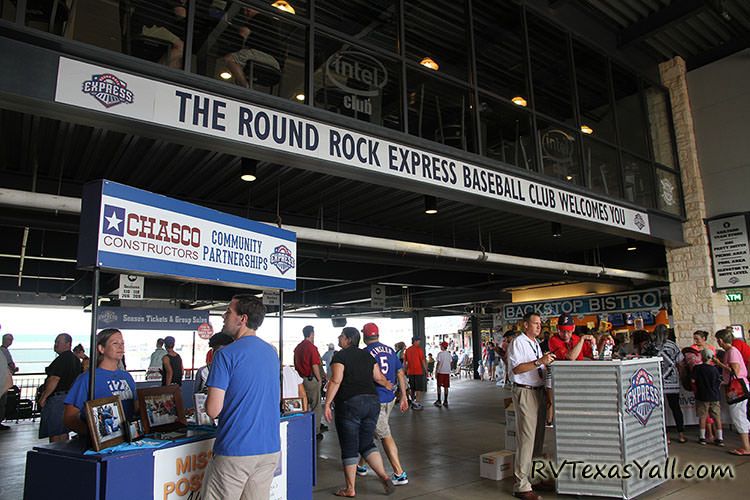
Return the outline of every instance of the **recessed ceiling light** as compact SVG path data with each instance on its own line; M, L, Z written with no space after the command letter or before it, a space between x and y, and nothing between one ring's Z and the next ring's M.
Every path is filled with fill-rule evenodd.
M225 70L226 71L222 71L219 76L220 76L221 79L228 80L232 78L232 76L230 72Z
M304 102L305 100L305 94L303 93L298 93L294 96L297 101Z
M522 107L526 107L527 106L527 102L524 98L520 96L516 96L511 99L512 102L517 105Z
M439 65L433 59L429 57L426 57L421 60L419 64L432 70L437 71L439 70Z
M573 180L573 176L569 175L566 175L564 180L571 181Z
M282 11L286 12L290 14L296 14L295 10L292 5L290 5L287 1L283 0L278 0L274 2L273 1L272 6Z
M588 135L593 134L594 131L593 130L590 126L584 124L580 126L580 128L581 132Z

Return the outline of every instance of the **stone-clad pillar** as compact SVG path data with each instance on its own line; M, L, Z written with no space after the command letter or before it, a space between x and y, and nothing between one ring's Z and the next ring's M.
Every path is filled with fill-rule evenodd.
M706 208L689 97L685 61L678 56L659 65L662 84L668 88L670 94L687 221L683 225L683 233L687 246L680 248L667 248L666 252L675 329L679 345L684 346L692 343L692 333L699 329L710 332L709 342L714 343L713 332L730 324L729 308L723 294L712 292L713 278L708 235L703 221L706 216Z

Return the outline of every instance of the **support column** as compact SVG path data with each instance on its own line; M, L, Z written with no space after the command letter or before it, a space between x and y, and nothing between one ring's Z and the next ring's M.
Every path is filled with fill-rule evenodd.
M659 65L662 84L668 88L670 95L687 221L683 225L683 233L687 246L680 248L667 248L666 252L675 332L679 345L689 345L692 341L692 333L699 329L708 331L712 335L717 330L730 324L729 308L723 296L713 291L713 279L708 236L703 221L706 216L705 199L688 90L685 61L678 56Z
M482 360L482 356L481 335L479 318L475 315L471 316L472 343L473 353L473 373L475 381L480 379L478 368Z

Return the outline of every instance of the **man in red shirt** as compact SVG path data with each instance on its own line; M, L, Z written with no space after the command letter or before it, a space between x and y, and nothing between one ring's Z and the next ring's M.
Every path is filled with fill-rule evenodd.
M750 368L750 347L744 339L739 338L735 338L732 342L732 346L736 348L741 354L746 366Z
M573 317L567 313L564 313L559 317L557 326L558 332L549 339L549 350L555 355L557 360L581 360L593 357L592 344L595 340L593 336L589 334L584 335L580 337L572 332L575 330L575 323Z
M412 345L405 351L404 358L404 364L409 381L409 386L412 402L412 410L423 410L423 405L421 404L422 398L426 390L426 378L427 368L424 351L420 348L420 338L414 337L412 340Z
M318 350L314 344L314 326L308 325L303 328L303 333L304 339L294 348L294 366L296 370L303 379L303 384L307 398L310 411L313 411L315 415L315 427L317 434L317 439L323 439L322 430L324 430L321 424L322 409L321 404L321 370L320 372L321 359Z

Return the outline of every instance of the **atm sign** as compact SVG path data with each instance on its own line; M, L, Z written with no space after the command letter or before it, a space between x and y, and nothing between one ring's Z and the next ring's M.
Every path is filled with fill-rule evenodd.
M727 302L742 302L743 300L743 293L741 292L727 292L725 295Z

